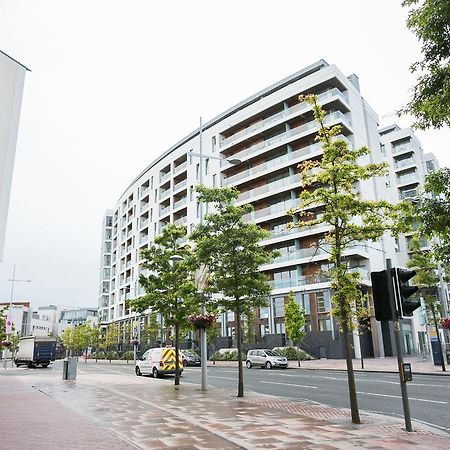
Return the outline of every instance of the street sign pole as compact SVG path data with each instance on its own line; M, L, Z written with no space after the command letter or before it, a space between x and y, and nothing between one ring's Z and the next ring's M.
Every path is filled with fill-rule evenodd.
M390 305L392 314L394 338L395 342L398 364L402 401L404 414L405 426L406 431L411 432L413 431L411 423L411 419L407 389L405 378L403 375L403 357L401 348L400 333L400 325L398 319L397 308L401 310L400 306L401 304L401 298L399 297L397 277L395 279L395 286L393 282L391 259L386 259L386 272L388 287Z

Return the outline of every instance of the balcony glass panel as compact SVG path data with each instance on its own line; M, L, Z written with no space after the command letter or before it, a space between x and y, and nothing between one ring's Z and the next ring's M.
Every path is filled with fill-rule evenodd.
M306 111L311 109L311 105L306 102L301 102L301 103L277 113L265 119L250 125L249 127L236 133L220 142L220 147L223 147L234 141L268 125L303 109ZM319 103L333 96L338 96L342 101L346 102L346 99L343 93L337 88L333 88L318 95L318 99Z

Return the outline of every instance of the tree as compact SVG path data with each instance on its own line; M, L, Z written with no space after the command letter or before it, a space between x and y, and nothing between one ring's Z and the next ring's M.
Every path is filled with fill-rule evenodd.
M95 325L90 329L89 338L89 344L91 347L95 349L96 361L97 363L98 359L98 351L101 346L103 341L104 341L102 329L103 328L99 325Z
M62 339L65 347L70 353L72 357L74 350L77 355L81 351L86 350L89 344L90 334L90 327L84 324L72 327L67 327L62 334Z
M404 0L402 6L417 6L410 10L407 21L407 26L417 37L422 45L423 59L410 65L411 73L418 74L417 83L413 88L411 101L400 111L403 113L412 114L416 120L414 126L421 129L425 129L431 127L440 128L445 125L450 126L450 2L446 0Z
M301 341L302 342L305 336L305 330L306 318L304 309L299 306L295 301L295 297L293 291L290 291L288 297L288 301L285 307L285 324L287 336L291 340L298 345ZM297 351L298 359L298 365L300 368L300 353L301 352Z
M420 239L416 236L414 236L410 245L410 251L411 253L409 261L407 263L407 267L416 271L416 275L413 277L413 281L421 290L421 294L427 311L431 314L434 324L439 347L442 352L442 345L439 332L436 304L438 301L438 292L439 278L437 269L437 265L429 251L425 251L421 250ZM445 371L444 357L442 354L442 371Z
M254 223L244 223L241 216L253 210L251 204L238 207L232 204L240 193L234 188L217 188L209 189L201 185L197 189L199 196L197 201L214 204L215 212L206 215L203 223L198 225L190 237L196 244L196 255L198 263L206 265L210 274L206 291L212 293L220 293L224 296L217 302L226 309L235 313L235 324L238 355L238 397L244 396L242 358L242 331L241 318L243 314L249 313L252 308L266 305L270 289L266 275L259 271L259 266L272 260L273 254L258 244L268 234Z
M433 249L434 255L437 261L444 265L450 265L450 168L442 168L442 169L428 173L425 180L425 192L419 199L416 209L416 216L420 223L419 233L424 236L430 239L434 238Z
M157 320L157 313L153 311L148 314L148 323L146 323L141 331L141 340L145 345L145 346L153 344L157 342L158 338L158 334L160 330L160 327Z
M315 95L309 95L301 98L312 105L314 116L319 125L318 139L323 147L322 159L305 161L299 167L301 192L299 198L299 206L289 212L299 220L291 226L307 229L318 224L327 224L331 229L324 235L325 251L329 252L331 288L333 292L333 314L336 318L343 334L346 360L352 421L356 423L360 423L352 361L350 334L354 328L355 323L354 319L355 307L363 295L360 289L361 280L358 272L351 270L344 252L352 245L358 245L367 240L375 241L382 237L385 232L398 229L401 213L408 205L401 203L395 206L386 201L364 200L356 187L360 182L384 175L387 170L385 164L370 163L363 166L358 163L370 153L369 148L351 149L346 141L335 138L341 131L341 126L326 127L324 123L326 113L318 104Z
M119 339L119 332L120 332L118 323L111 323L107 325L105 340L105 348L108 355L109 353L109 361L111 364L112 354L111 347L113 346L117 348L117 346Z
M155 244L141 253L144 260L141 267L150 271L148 276L141 274L139 280L145 291L145 295L130 301L132 308L137 312L142 313L150 308L152 312L160 313L164 320L165 326L175 327L175 351L176 355L175 374L175 385L179 386L179 345L180 333L189 326L188 316L199 311L199 297L196 293L194 272L196 268L192 266L192 251L189 246L180 247L179 240L186 236L186 227L170 224L164 227L162 234L155 238Z
M370 330L370 318L373 317L373 312L369 302L368 295L364 294L360 297L359 297L355 303L355 315L354 319L356 323L355 329L356 328L359 340L360 348L360 352L361 368L364 369L364 361L362 343L361 336Z

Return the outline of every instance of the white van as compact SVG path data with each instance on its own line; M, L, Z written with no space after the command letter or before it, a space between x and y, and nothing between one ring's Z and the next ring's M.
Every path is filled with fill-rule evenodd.
M174 347L163 347L161 348L152 348L146 351L139 360L136 361L135 372L137 376L146 375L151 375L155 378L161 375L170 374L175 374L175 358L176 353ZM181 350L179 350L179 357L178 361L179 373L181 374L183 370L182 357Z

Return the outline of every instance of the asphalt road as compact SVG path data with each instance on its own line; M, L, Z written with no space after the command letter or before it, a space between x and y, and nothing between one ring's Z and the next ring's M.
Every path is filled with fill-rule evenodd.
M286 370L278 369L269 370L256 368L248 369L244 368L244 383L245 389L260 393L294 399L305 399L331 406L349 408L347 377L347 372L290 368ZM413 381L407 385L412 419L430 425L436 426L450 434L450 377L434 375L413 375ZM398 374L376 372L378 373L355 373L359 409L399 417L403 417L402 402ZM237 388L237 367L208 366L208 385L216 387ZM135 377L133 363L125 364L91 363L85 364L80 361L78 367L80 374L91 371L122 374L127 373ZM186 368L183 374L182 381L201 385L201 368ZM56 362L46 369L21 369L19 373L25 375L36 370L62 373L61 362ZM173 376L164 377L168 383L173 383ZM148 382L152 383L152 378L148 376Z

